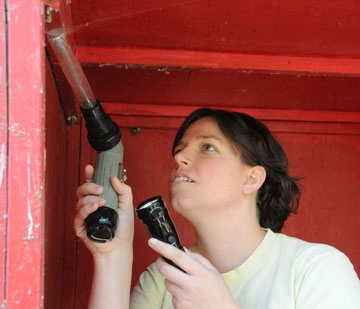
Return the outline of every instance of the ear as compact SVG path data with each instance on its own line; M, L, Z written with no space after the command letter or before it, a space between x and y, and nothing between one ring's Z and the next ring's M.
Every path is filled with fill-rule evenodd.
M262 185L265 181L266 177L266 171L264 167L260 166L255 166L249 168L246 179L244 184L243 191L244 195L248 195L258 191Z

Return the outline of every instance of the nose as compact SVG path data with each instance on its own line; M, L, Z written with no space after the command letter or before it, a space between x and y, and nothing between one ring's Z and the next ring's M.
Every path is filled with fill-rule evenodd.
M189 155L183 150L182 150L178 152L174 155L174 160L176 164L180 166L181 165L189 165L191 162Z

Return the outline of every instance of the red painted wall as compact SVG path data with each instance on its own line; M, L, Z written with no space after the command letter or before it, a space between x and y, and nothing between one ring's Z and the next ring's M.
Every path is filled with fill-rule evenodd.
M76 267L76 240L73 232L72 221L74 214L74 205L76 200L74 189L78 185L79 135L79 126L68 126L59 99L52 71L48 60L46 60L46 141L45 145L46 149L45 194L44 227L45 231L43 240L44 248L44 307L56 309L72 308L74 303L74 291Z

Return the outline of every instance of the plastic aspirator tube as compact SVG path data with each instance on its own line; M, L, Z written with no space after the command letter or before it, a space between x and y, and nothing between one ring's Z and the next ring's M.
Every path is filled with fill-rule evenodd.
M58 28L47 32L47 36L50 44L62 69L63 72L73 90L75 96L78 101L83 109L89 109L93 108L96 104L96 99L85 75L82 68L71 47L67 39L66 33L63 28Z

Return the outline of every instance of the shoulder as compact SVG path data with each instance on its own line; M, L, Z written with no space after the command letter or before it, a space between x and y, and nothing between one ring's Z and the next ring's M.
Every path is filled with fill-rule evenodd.
M311 307L330 308L338 308L344 306L348 308L355 308L360 305L360 281L351 262L345 254L330 245L308 242L281 234L277 234L278 241L282 249L281 251L291 259L292 267L292 279L294 287L294 293L298 304Z
M340 251L332 246L326 244L309 242L295 237L288 236L284 234L274 233L274 237L276 238L276 242L278 249L292 256L296 259L312 260L318 258L330 255L331 256L336 256L343 259L347 259L347 257Z
M328 267L332 267L339 264L354 271L354 269L351 263L344 253L329 245L318 243L312 243L293 237L278 233L274 233L269 229L268 243L272 242L266 259L271 262L272 265L278 265L280 269L290 271L297 275L308 272L310 269L314 268L323 269Z
M309 242L293 237L282 234L276 234L278 248L283 255L287 255L292 261L294 268L299 271L308 271L312 268L326 269L331 267L342 268L348 268L351 272L355 273L354 268L347 256L342 252L334 247L326 244Z

